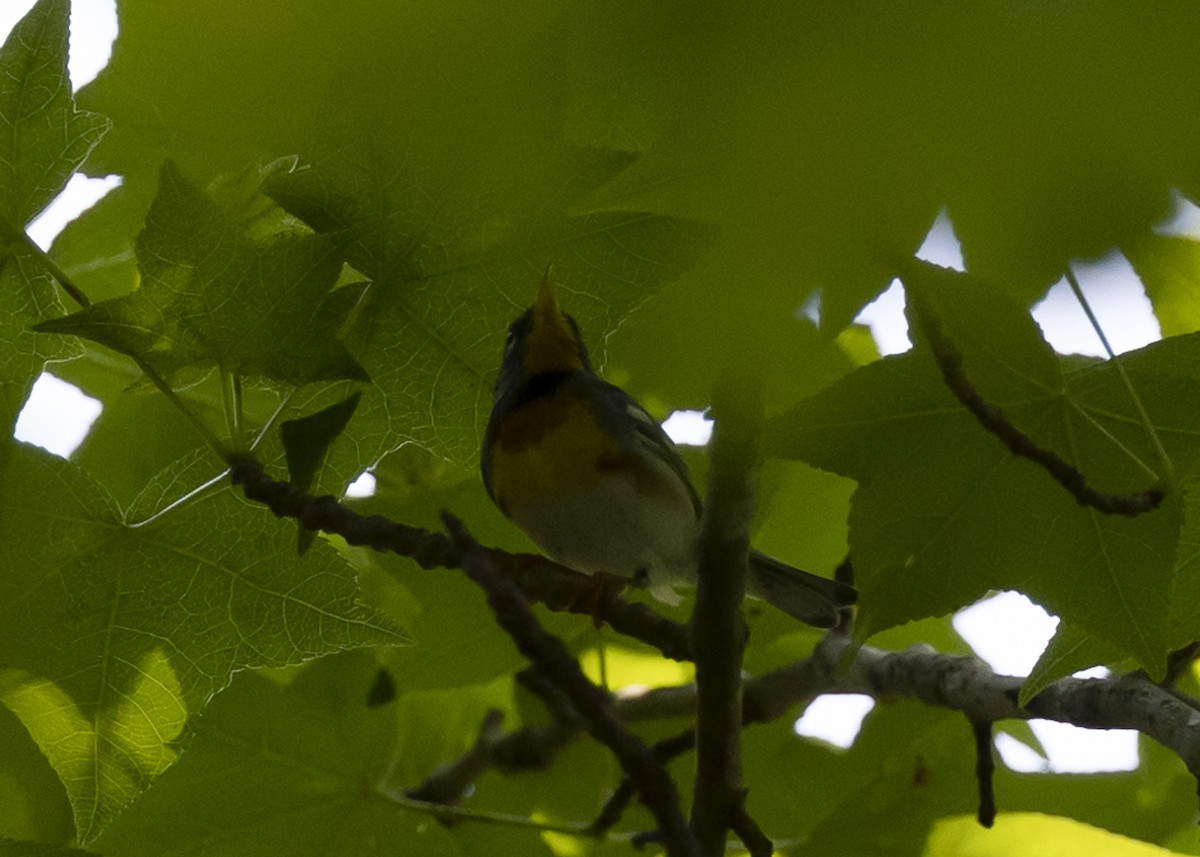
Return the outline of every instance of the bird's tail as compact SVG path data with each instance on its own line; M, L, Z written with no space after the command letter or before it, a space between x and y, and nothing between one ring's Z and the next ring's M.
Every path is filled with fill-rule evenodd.
M837 623L839 610L857 601L857 591L849 585L803 571L765 554L751 550L749 561L748 594L761 598L800 621L816 627L832 627Z

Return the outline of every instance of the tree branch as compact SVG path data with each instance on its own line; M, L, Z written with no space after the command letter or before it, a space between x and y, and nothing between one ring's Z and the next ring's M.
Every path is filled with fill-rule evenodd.
M1023 678L995 674L987 664L971 656L946 656L921 645L897 652L861 646L849 664L840 664L852 643L846 635L835 631L826 635L812 655L745 683L745 724L775 720L823 693L861 693L877 699L906 698L962 712L972 724L989 724L1008 719L1046 719L1088 728L1136 730L1179 756L1192 774L1200 779L1200 711L1191 703L1136 672L1117 677L1090 679L1063 678L1046 688L1021 709L1017 703ZM618 699L615 712L625 722L677 719L696 713L696 687L690 684L656 689ZM504 740L511 740L527 731L521 729Z
M234 458L231 462L231 478L248 499L263 504L277 516L297 519L305 528L339 535L350 544L410 557L424 569L461 567L460 556L446 535L397 523L380 516L362 516L342 505L333 496L314 496L285 481L272 479L254 458ZM537 555L511 554L495 549L486 549L489 558L514 581L530 601L542 603L552 610L598 617L618 632L652 645L669 658L682 661L692 659L686 628L658 614L645 605L624 601L617 586L605 586L597 595L592 579Z
M752 381L735 383L730 378L718 389L713 408L717 418L710 456L712 462L700 543L696 601L689 627L696 668L697 706L696 746L697 766L691 822L701 853L714 856L724 853L727 835L736 818L746 821L741 763L740 741L742 718L742 661L747 631L742 612L748 563L749 529L753 515L752 474L758 459L763 411L761 387Z
M905 697L963 712L973 722L1042 718L1089 728L1130 728L1150 737L1180 757L1193 775L1200 777L1200 710L1138 673L1104 679L1062 679L1043 690L1022 709L1017 704L1022 678L997 675L977 658L942 655L926 647L891 653L863 645L843 670L836 669L851 640L836 629L825 636L811 656L749 681L743 690L744 723L771 721L822 693L860 692L875 697ZM340 534L349 542L412 557L425 568L456 567L461 560L446 536L390 522L380 517L365 518L339 505L332 497L312 497L286 482L269 479L257 462L242 459L233 464L232 477L249 499L266 504L277 515L300 519L306 527ZM591 615L594 608L578 599L579 585L589 579L539 557L484 551L528 597L553 609ZM691 657L686 629L640 604L631 604L609 589L599 603L599 615L616 630L656 647L669 657L682 660ZM575 732L564 725L517 730L496 743L492 765L508 772L546 766ZM653 690L615 702L616 715L625 722L692 716L696 710L696 688L687 685Z
M497 569L487 551L472 540L460 522L448 513L443 513L443 519L466 574L484 590L498 623L515 642L519 650L556 689L564 694L592 737L609 748L633 782L642 801L654 816L659 826L658 832L669 856L680 857L697 854L696 843L681 813L678 793L672 779L644 742L625 728L616 715L610 696L586 678L575 659L560 639L544 631L531 611L529 602L512 580ZM550 704L557 707L558 699L550 699Z

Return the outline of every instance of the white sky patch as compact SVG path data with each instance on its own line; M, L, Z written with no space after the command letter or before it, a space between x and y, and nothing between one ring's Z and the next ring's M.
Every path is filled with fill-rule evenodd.
M957 612L953 620L954 628L968 643L979 657L998 673L1004 675L1027 676L1048 644L1060 621L1023 595L1015 592L1003 592Z
M849 748L860 731L864 718L874 708L875 702L872 697L859 694L844 694L840 695L826 694L817 697L807 708L804 714L793 726L797 735L816 738L842 748Z
M703 411L689 410L679 410L670 414L662 424L662 428L676 444L683 445L703 446L709 442L713 428L713 422Z
M995 735L994 745L1004 764L1011 770L1022 773L1045 773L1049 771L1049 762L1032 748L1007 733L1000 732Z
M111 56L112 46L118 31L118 20L115 0L72 0L71 7L68 69L74 88L78 89L95 78L107 64ZM0 4L0 42L4 39L15 25L22 19L35 4L35 0L3 0Z
M1135 770L1139 764L1137 732L1130 730L1106 730L1086 729L1065 723L1034 719L1029 725L1045 749L1048 758L1050 771L1060 773L1091 773Z
M39 446L56 455L67 458L81 445L102 410L102 403L85 394L78 388L44 371L33 386L31 393L18 417L14 433L15 439Z
M1154 229L1155 234L1200 239L1200 207L1184 197L1178 191L1173 193L1175 209L1171 217Z
M375 495L377 486L377 480L371 472L368 471L363 473L352 482L346 489L345 496L349 498L367 498Z
M817 288L809 295L799 309L798 316L806 318L818 327L820 326L822 302L823 302L823 289Z
M916 257L930 263L962 272L965 268L960 242L945 209L941 209L921 246L916 253Z
M42 250L47 250L60 232L73 220L122 183L121 177L109 175L103 178L90 178L76 172L71 177L63 191L27 228L27 234Z
M954 628L970 645L977 655L1000 675L1028 676L1056 630L1059 620L1019 593L1003 592L959 612L953 619ZM1138 766L1137 733L1127 730L1090 730L1043 720L1031 720L1030 726L1046 751L1048 763L1032 761L1038 755L1011 737L1002 742L998 735L996 745L1008 767L1019 771L1069 773L1132 770ZM1109 671L1101 666L1075 674L1079 677L1106 677Z
M904 353L912 348L905 314L905 297L902 285L895 279L886 290L860 312L854 321L868 326L882 355ZM947 213L944 208L935 219L921 246L915 254L917 258L938 265L960 271L964 270L961 246Z
M1116 250L1097 261L1071 264L1082 291L1114 351L1119 354L1161 340L1161 330L1140 280L1125 257ZM1107 356L1097 335L1070 287L1063 278L1051 288L1044 299L1033 308L1033 316L1042 328L1045 339L1059 352L1081 354L1103 357Z
M913 347L908 335L907 321L904 314L905 306L905 296L903 288L898 280L893 280L890 286L873 301L860 311L855 322L869 327L881 355L885 356L906 352Z

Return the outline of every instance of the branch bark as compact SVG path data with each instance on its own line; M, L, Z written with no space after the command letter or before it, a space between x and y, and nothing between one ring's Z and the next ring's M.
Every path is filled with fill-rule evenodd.
M561 691L580 718L587 732L611 751L634 784L642 801L655 817L662 842L671 857L690 857L697 854L696 842L682 816L678 792L672 779L647 745L626 729L615 714L611 697L588 679L561 640L545 631L533 614L528 601L515 583L496 568L487 551L471 539L462 524L447 512L442 514L453 546L461 560L464 572L484 590L498 623L511 637L524 657L528 659L553 688L550 704L559 705L553 694Z
M390 521L382 516L361 516L329 496L314 496L288 482L271 478L260 463L250 458L233 459L230 474L233 484L240 486L246 498L264 505L278 517L296 518L307 530L318 530L342 536L349 544L409 557L425 569L462 567L460 557L447 535ZM663 617L645 605L624 601L617 586L607 586L597 595L592 579L538 555L516 554L485 548L488 557L513 581L530 601L545 604L550 610L575 613L602 620L615 630L651 645L673 660L692 660L686 627Z

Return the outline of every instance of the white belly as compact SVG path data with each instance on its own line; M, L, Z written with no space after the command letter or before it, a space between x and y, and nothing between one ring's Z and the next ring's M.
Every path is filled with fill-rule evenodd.
M522 509L513 519L546 554L558 562L585 574L605 573L622 577L647 579L654 596L671 604L679 601L672 588L675 583L694 583L695 552L699 528L689 492L665 462L654 462L662 471L655 474L656 491L639 490L632 476L611 473L585 492L556 496Z

